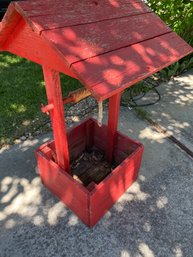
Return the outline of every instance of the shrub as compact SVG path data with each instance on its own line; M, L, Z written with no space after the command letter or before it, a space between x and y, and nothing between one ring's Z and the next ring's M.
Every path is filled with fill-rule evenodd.
M159 15L161 19L167 23L171 28L188 42L193 45L193 1L191 0L164 0L160 1L156 0L148 0L148 4L153 11Z

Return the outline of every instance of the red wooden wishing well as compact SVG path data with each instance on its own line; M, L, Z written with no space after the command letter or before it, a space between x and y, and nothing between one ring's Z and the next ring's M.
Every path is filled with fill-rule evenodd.
M118 199L133 182L137 177L142 157L143 147L140 143L136 142L117 131L118 118L121 93L130 86L171 64L193 51L191 47L178 36L167 26L140 0L98 0L94 1L90 0L79 1L75 0L55 0L53 5L53 0L36 0L11 3L5 16L0 24L0 50L10 52L42 65L46 87L48 102L47 106L42 107L42 111L50 113L53 128L54 140L40 147L36 152L41 177L44 184L80 217L85 224L92 227ZM65 122L63 105L68 102L81 100L91 93L99 103L109 98L108 126L99 127L95 120L89 119L67 132ZM85 151L89 151L94 147L103 153L108 164L116 163L116 167L98 183L92 181L86 186L80 183L71 176L72 165ZM88 89L73 93L66 99L62 98L59 75L61 72L79 80Z

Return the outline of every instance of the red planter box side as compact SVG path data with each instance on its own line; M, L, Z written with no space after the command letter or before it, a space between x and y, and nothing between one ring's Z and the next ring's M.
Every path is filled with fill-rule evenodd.
M113 158L119 165L102 181L97 185L93 182L87 187L85 187L75 180L66 172L57 165L52 159L51 153L54 148L54 141L45 144L36 150L36 155L41 178L46 187L54 194L58 197L89 227L93 227L99 220L105 214L136 179L138 174L141 162L143 150L143 146L141 143L137 142L118 132L117 131L116 140L116 144L114 149ZM89 119L69 130L68 135L70 158L72 161L79 157L84 151L94 146L104 152L106 146L105 141L107 133L107 128L104 124L101 128L98 127L97 122L93 119Z

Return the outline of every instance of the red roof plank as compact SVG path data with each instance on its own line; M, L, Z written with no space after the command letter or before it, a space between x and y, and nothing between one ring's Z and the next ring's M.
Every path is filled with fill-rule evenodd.
M99 101L106 99L115 94L158 71L171 64L188 54L192 52L192 48L183 40L174 33L173 32L168 34L133 45L129 47L118 50L77 63L73 64L72 67L80 80L91 92L95 97Z
M52 30L44 31L43 30L42 35L46 40L51 42L55 48L56 48L64 55L70 67L72 63L114 50L124 47L167 33L171 31L171 29L165 25L163 21L153 13L139 15L110 20L89 24Z
M75 0L57 1L59 0L54 1L54 4L47 0L46 2L41 1L33 2L16 2L16 8L28 21L36 32L39 33L43 30L53 29L61 27L71 26L88 23L127 16L135 15L143 13L152 12L145 4L140 1L132 0L123 0L115 1L111 0L107 1L100 0L92 1L88 0L80 1Z
M49 63L50 68L60 71L78 78L84 86L88 88L98 101L106 99L178 60L193 51L192 47L174 33L140 0L86 0L82 1L74 0L55 0L53 5L53 0L35 0L31 1L16 2L11 5L1 25L0 48L5 49L41 64ZM12 33L13 28L15 32Z
M100 6L102 5L104 9L106 6L110 6L118 8L122 5L129 4L141 3L141 0L93 0L86 0L82 1L76 0L54 0L54 6L53 4L53 0L33 0L29 1L30 0L26 1L18 2L22 9L25 10L30 11L31 15L33 12L40 11L40 14L44 14L42 9L53 9L54 11L58 11L62 12L60 6L62 6L62 11L66 12L70 10L71 8L76 9L73 7L80 8L89 7L93 8L93 6Z

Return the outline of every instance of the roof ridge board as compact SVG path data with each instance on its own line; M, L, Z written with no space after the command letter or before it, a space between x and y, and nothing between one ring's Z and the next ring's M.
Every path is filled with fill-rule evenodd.
M101 22L114 20L119 19L130 17L143 15L151 13L155 13L153 11L150 11L142 13L131 15L129 15L117 17L105 19L94 21L92 22L82 23L71 25L61 26L49 29L44 29L40 31L40 34L45 31L49 31L59 29L66 28L71 27L69 28L73 27L85 25L100 23Z
M109 8L103 8L97 9L92 12L93 8L89 7L86 12L84 7L79 6L79 10L83 10L82 16L77 14L77 9L71 9L65 14L69 17L64 18L62 13L56 14L56 12L50 15L44 15L30 16L28 11L25 11L22 7L22 5L27 2L15 2L15 7L30 24L34 30L38 33L43 30L48 29L53 29L66 26L71 26L75 24L85 23L85 24L91 21L94 22L98 20L103 20L109 14L110 18L122 17L126 15L128 16L132 14L132 15L136 15L140 13L152 12L149 7L142 2L143 1L135 0L132 3L127 0L125 4L116 9L111 5L109 10ZM45 12L44 8L42 12ZM71 24L68 22L71 21ZM125 1L123 0L123 4Z
M42 9L38 10L26 10L22 9L25 11L30 11L30 13L28 13L28 17L33 17L44 16L49 15L64 14L64 9L62 12L61 10L63 6L60 6L60 8L59 13L55 13L58 11L58 7L54 9L54 7L53 6L49 6L52 8L49 11L49 13L44 14L45 10L44 9L44 13ZM143 6L144 5L147 9L151 10L150 8L140 1L136 1L135 4L141 4L141 2ZM128 3L126 6L126 7L130 7L134 5L132 3ZM68 11L72 10L71 8L69 9L66 10ZM40 7L44 7L43 5ZM39 10L39 14L37 14L38 12ZM82 14L81 12L80 15ZM90 7L89 5L88 7ZM42 10L42 14L41 12ZM34 15L33 13L34 11Z
M34 11L37 10L41 9L42 7L49 6L53 8L53 0L40 2L40 0L34 0L30 2L15 2L18 3L23 7L21 8L25 11L31 11L32 7L38 8L39 9L34 9ZM125 2L129 4L136 3L144 3L142 4L147 5L141 0L133 0L133 2L130 1L132 0L125 0ZM54 2L55 4L60 3L61 3L61 0L55 0ZM95 1L91 2L94 4L95 4ZM64 3L65 2L62 2L62 6Z
M59 13L51 13L41 14L35 15L31 16L33 15L28 15L29 19L30 18L42 17L50 15L53 16L57 15L61 15L64 13L61 12L57 12ZM140 15L145 13L149 13L153 12L150 8L149 10L144 12L133 14L126 15L124 16L129 16ZM122 17L123 16L116 16L118 17L113 17L109 19L114 19Z
M22 17L26 22L28 22L29 25L33 31L39 34L37 30L36 29L36 28L33 23L27 16L22 8L21 8L19 3L21 2L12 2L13 6L14 4L15 9Z
M72 65L82 62L83 62L90 59L104 55L115 51L120 50L125 48L130 47L137 44L143 43L143 42L157 38L167 34L173 33L173 31L171 30L169 31L168 31L159 35L154 36L144 40L138 41L133 44L126 45L115 49L104 52L100 54L98 54L94 56L87 58L71 63L69 67L70 67L71 69Z

